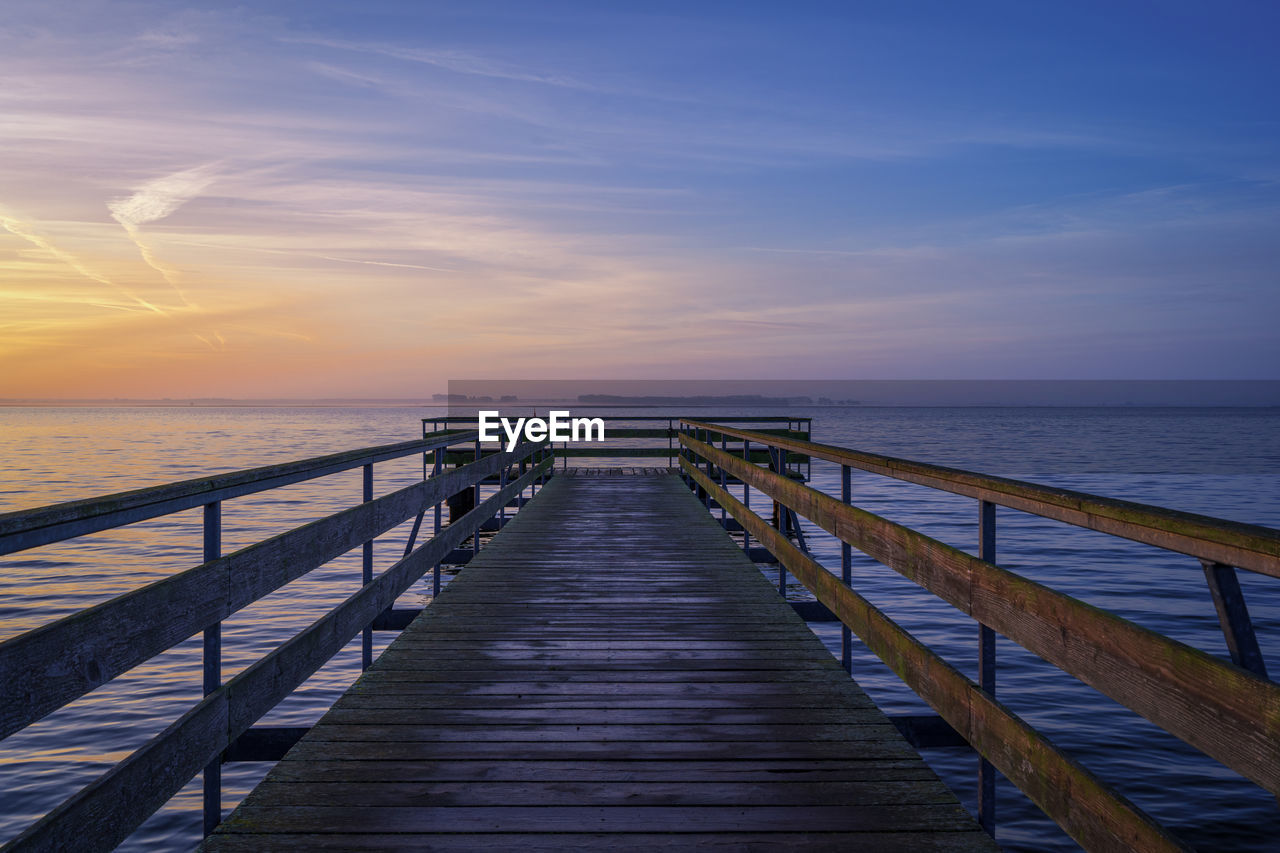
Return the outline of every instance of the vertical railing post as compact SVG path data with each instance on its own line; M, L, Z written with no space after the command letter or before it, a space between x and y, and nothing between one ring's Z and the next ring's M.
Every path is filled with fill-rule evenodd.
M530 464L535 468L540 465L542 460L540 445L530 458ZM531 497L537 494L538 485L542 475L540 471L538 475L530 483L530 495Z
M781 503L777 503L779 523L785 536L789 534L791 521L788 507ZM784 564L779 560L778 567L778 592L785 600L786 594L786 584L787 572ZM777 447L778 473L782 476L786 477L787 453L785 448Z
M994 837L995 831L995 769L986 759L980 757L978 772L978 811L979 823L986 832ZM996 690L996 651L994 630L979 622L979 652L978 675L979 688L994 698ZM996 504L984 500L979 502L979 558L989 563L996 563Z
M203 769L203 831L205 836L210 835L221 821L221 754ZM221 622L208 626L203 633L203 695L208 696L221 686ZM204 505L203 518L203 563L218 559L221 555L221 504L217 501Z
M744 478L743 483L743 505L749 512L750 506L750 485ZM743 524L743 552L749 556L750 550L750 533L745 524ZM743 443L743 458L745 463L750 464L750 444L749 440L744 438Z
M473 557L477 555L480 549L480 537L482 522L481 520L473 534ZM474 502L473 506L478 508L481 504L481 482L483 478L478 478L474 487ZM477 463L482 459L482 446L478 436L475 442L474 458Z
M367 540L362 547L362 586L366 586L372 582L373 576L373 540ZM365 627L362 632L361 645L361 662L362 670L372 665L372 625ZM369 502L373 500L373 463L363 465L362 474L362 496L363 502Z
M505 489L507 482L507 475L508 469L505 464L500 470L499 475L499 492ZM506 500L504 500L500 507L498 529L501 530L506 518ZM501 449L499 452L502 453Z
M719 484L722 491L727 491L727 475L723 466L718 466L720 475L719 480ZM721 501L720 511L721 525L727 529L727 509ZM720 449L722 453L727 453L727 436L723 433L721 433Z
M443 497L434 505L434 517L433 536L438 536L442 526L442 512L444 501ZM441 562L437 561L433 568L432 595L433 599L439 595L441 586ZM440 447L434 453L433 476L438 476L442 473L443 464L444 448Z
M849 626L842 623L841 632L841 657L842 665L846 672L851 673L852 663L852 634ZM852 583L851 546L848 542L841 541L841 576L843 584L847 587L851 587ZM851 469L849 465L841 465L841 502L849 506L852 502L851 489Z
M703 502L706 509L710 512L711 498L710 492L705 489L700 489L703 494ZM706 428L701 428L699 432L699 438L704 443L710 443L709 430ZM712 468L710 459L703 458L703 467L709 480L712 474Z
M673 420L668 418L668 437L669 441L668 450L668 459L667 457L668 468L675 467L675 436Z

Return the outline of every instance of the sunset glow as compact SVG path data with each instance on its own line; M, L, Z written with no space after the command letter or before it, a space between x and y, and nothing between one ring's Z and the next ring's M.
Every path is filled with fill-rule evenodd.
M633 376L892 378L1277 378L1280 302L1280 185L1273 5L1118 7L1108 4L1000 4L980 14L961 5L885 6L738 4L302 3L222 4L57 2L7 4L0 26L0 397L414 397L442 390L450 376Z

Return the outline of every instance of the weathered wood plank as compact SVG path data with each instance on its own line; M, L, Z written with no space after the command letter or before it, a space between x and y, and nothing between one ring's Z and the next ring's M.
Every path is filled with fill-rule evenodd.
M864 832L856 834L856 847L851 848L849 834L808 832L730 833L701 833L685 830L667 833L603 834L580 830L567 834L433 834L425 833L375 834L228 834L211 836L203 849L223 853L260 853L264 851L360 850L397 851L452 851L456 853L490 853L494 850L518 850L533 853L598 853L602 850L648 853L655 851L732 851L736 853L782 853L799 850L808 853L847 853L852 849L889 853L966 853L992 850L990 838L980 830L951 832Z
M576 779L560 781L532 780L513 782L484 781L478 782L307 782L274 781L259 786L243 803L247 806L383 806L391 801L405 804L428 803L434 806L557 806L567 801L614 806L703 805L846 805L854 801L862 806L883 805L954 805L951 796L929 780L786 781L768 780L751 781L725 780L693 782L683 779L652 782L613 782L585 781Z
M420 760L301 760L294 758L275 767L265 785L280 782L318 783L323 782L434 782L573 782L722 782L741 781L770 782L807 782L920 781L932 784L936 776L917 755L910 758L850 761L828 757L823 759L793 758L742 760L675 760L613 759L571 760L545 759L533 761L475 758L457 761Z
M700 832L699 842L728 838L737 850L757 832L793 839L795 849L819 849L838 838L843 849L891 842L892 838L941 839L938 849L994 849L987 838L906 742L675 477L612 475L556 478L454 579L276 768L205 846L212 851L239 835L266 850L279 838L323 850L329 838L357 848L366 835L383 841L390 830L430 846L474 838L509 849L539 848L543 839L590 832L593 850L643 837L649 850L665 846L654 826Z
M221 825L220 834L276 832L351 833L359 831L477 833L500 832L533 833L581 831L586 826L597 832L629 833L651 831L654 826L695 827L701 832L772 832L781 827L801 826L815 832L891 832L910 825L917 832L967 830L974 822L958 803L898 806L882 804L862 807L845 803L837 806L633 806L438 807L423 804L412 807L356 806L241 806Z

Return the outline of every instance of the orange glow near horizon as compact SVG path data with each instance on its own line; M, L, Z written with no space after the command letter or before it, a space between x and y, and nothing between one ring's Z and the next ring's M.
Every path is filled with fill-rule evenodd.
M526 4L392 4L378 14L340 4L240 5L51 3L0 10L0 398L414 398L443 390L449 378L1210 379L1273 379L1280 360L1275 123L1258 111L1275 87L1271 27L1242 13L1152 32L1147 12L1127 19L1141 39L1108 41L1076 11L1003 16L1005 31L962 9L939 8L929 23L892 10L735 8L733 15L693 6L669 12L591 4L572 16ZM991 47L975 65L954 54L973 39ZM1205 36L1218 24L1239 29L1231 39ZM1168 84L1199 73L1202 85Z

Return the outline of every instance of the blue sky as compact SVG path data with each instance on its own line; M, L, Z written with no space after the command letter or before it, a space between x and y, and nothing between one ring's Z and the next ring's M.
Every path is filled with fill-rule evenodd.
M1280 7L1267 3L255 3L7 3L0 27L0 396L400 396L433 391L450 377L1278 378L1280 298L1280 68L1274 47Z

